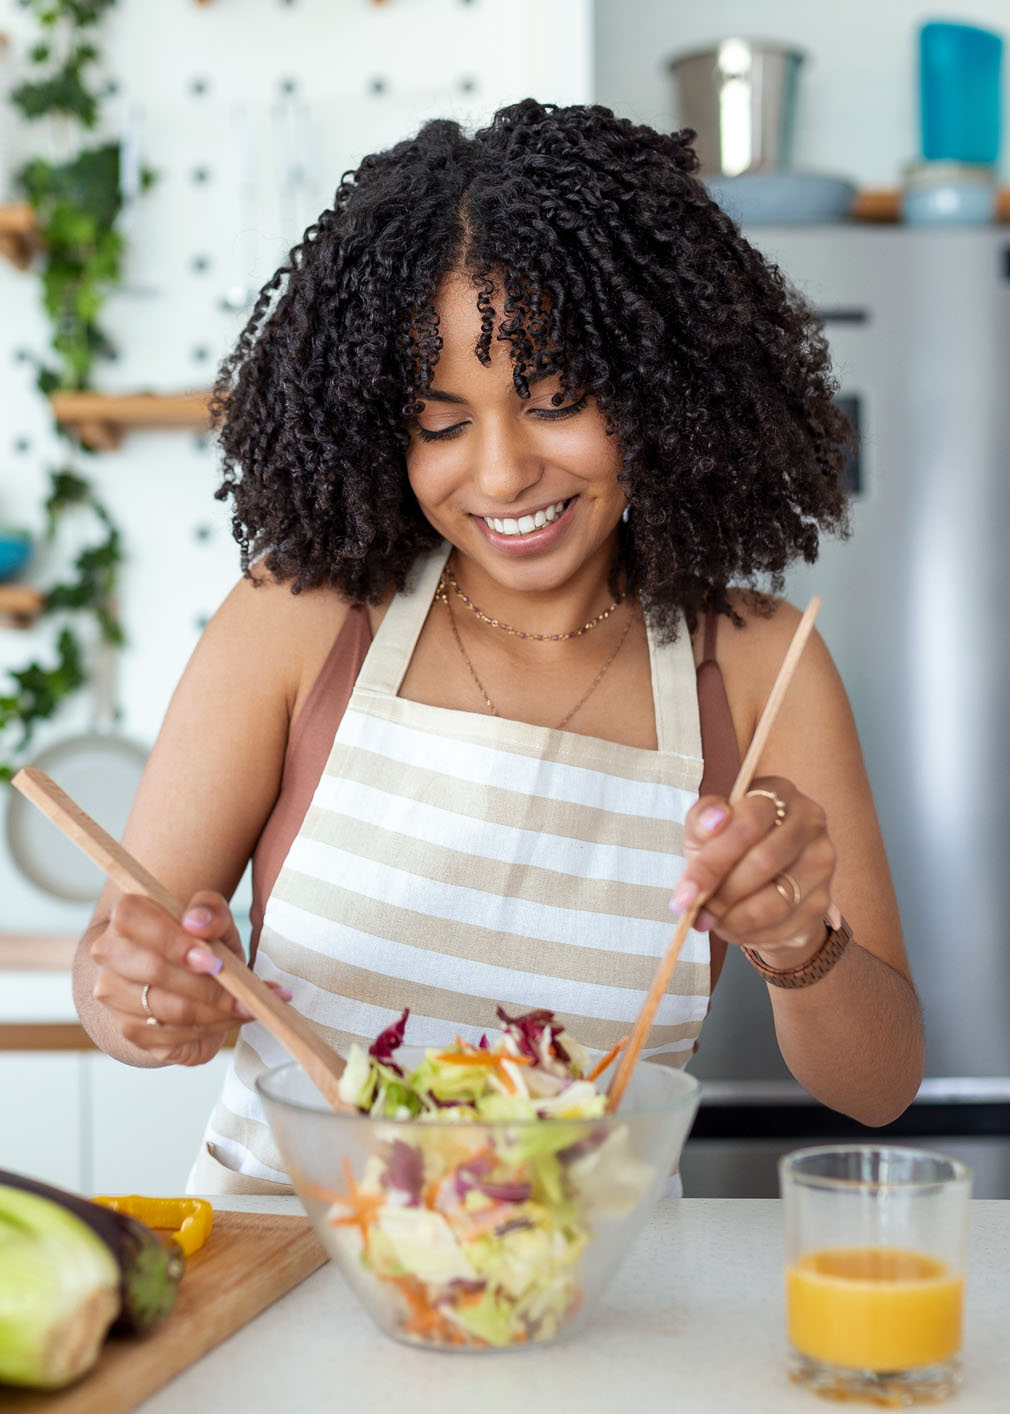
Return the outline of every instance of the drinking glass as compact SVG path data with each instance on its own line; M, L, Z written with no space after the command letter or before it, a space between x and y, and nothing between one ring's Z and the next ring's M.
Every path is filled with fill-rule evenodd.
M941 1154L905 1147L838 1145L798 1150L780 1159L779 1171L785 1223L786 1305L792 1379L831 1399L864 1399L894 1407L939 1400L952 1394L960 1380L964 1272L971 1173L965 1165Z

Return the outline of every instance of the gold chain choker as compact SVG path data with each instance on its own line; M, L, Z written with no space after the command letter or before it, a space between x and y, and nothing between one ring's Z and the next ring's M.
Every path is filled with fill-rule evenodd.
M609 606L594 618L576 629L560 634L546 634L520 630L496 618L490 617L474 604L461 588L447 566L443 571L438 584L435 597L448 605L447 583L466 608L485 624L520 638L541 642L551 641L556 642L566 641L584 635L609 618L623 601L623 595L619 595Z

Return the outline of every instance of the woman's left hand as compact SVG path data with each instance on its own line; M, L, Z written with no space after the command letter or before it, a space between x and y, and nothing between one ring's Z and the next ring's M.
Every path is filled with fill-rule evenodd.
M802 964L825 940L824 920L832 904L831 886L836 860L823 809L782 776L755 778L747 795L732 807L724 797L703 796L685 817L684 848L687 865L670 905L682 913L700 897L704 901L694 926L703 931L711 929L728 942L755 949L770 966L783 970Z

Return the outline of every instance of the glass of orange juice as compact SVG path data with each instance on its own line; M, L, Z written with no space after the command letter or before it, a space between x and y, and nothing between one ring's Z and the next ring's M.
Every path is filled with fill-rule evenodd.
M836 1145L798 1150L780 1159L779 1170L785 1222L787 1323L792 1379L832 1399L857 1399L897 1407L943 1399L953 1393L960 1379L964 1272L971 1173L964 1164L943 1155L913 1148L866 1145Z

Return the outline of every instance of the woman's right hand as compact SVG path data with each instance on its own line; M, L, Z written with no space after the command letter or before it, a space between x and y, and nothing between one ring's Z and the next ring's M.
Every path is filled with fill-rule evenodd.
M92 996L104 1012L108 1023L130 1045L146 1053L154 1063L197 1066L215 1057L229 1032L251 1016L214 978L222 963L201 941L221 941L243 961L244 953L234 920L225 899L219 893L202 891L192 895L180 924L175 922L157 904L139 895L123 894L114 905L107 927L92 940L89 951L94 973ZM291 998L286 989L269 983L285 1001Z

